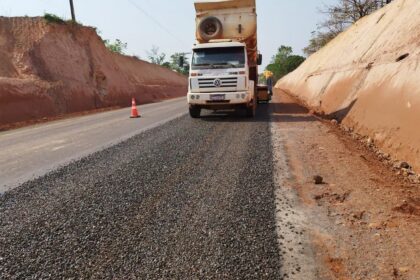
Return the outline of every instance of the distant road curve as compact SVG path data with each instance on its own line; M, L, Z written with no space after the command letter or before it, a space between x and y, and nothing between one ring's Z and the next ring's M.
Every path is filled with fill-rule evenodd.
M167 101L139 106L139 111L143 118L137 119L129 119L130 108L123 109L85 116L52 122L0 133L0 194L15 187L28 180L43 175L57 167L120 142L148 129L158 126L168 121L183 115L187 112L187 106L185 96Z

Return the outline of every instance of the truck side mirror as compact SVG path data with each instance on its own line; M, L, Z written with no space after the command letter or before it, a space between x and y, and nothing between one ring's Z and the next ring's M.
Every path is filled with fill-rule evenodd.
M262 63L263 58L262 54L258 54L257 63L259 65L263 64Z
M185 60L184 56L180 56L178 60L178 65L180 68L184 67Z

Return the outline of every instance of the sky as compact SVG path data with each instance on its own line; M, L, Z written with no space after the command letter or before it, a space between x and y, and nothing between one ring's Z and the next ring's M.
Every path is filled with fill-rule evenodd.
M112 40L118 39L129 44L126 53L130 55L136 55L147 60L147 52L154 46L159 47L160 51L169 55L176 52L189 52L194 42L195 30L195 14L193 0L74 0L77 20L85 25L97 27L101 34L102 38ZM303 55L302 49L306 46L311 36L311 32L316 29L316 24L323 19L324 15L320 14L318 9L324 5L336 2L336 0L257 0L259 49L263 56L263 67L268 64L278 48L282 45L291 46L296 54ZM71 18L68 0L0 0L0 16L39 16L45 13L52 13L67 19Z

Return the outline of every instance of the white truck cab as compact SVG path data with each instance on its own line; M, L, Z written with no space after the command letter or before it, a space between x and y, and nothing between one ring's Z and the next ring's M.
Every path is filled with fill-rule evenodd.
M232 108L232 105L251 105L255 94L254 90L255 86L254 81L249 81L249 71L246 47L246 43L234 42L229 42L205 43L194 46L191 59L189 84L188 101L193 112L192 115L199 115L200 108L215 109L221 109Z

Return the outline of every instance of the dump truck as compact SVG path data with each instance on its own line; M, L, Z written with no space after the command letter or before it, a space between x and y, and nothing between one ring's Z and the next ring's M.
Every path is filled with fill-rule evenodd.
M190 114L192 118L199 118L202 109L219 110L244 108L248 117L255 116L257 101L258 66L262 61L262 55L258 53L257 42L257 23L256 0L197 0L194 2L196 13L196 42L192 49L190 64L188 100Z

